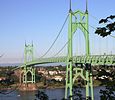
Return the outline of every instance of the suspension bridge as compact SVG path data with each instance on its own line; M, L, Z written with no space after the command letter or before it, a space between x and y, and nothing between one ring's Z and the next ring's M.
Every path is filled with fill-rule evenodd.
M86 98L87 100L90 96L92 100L94 100L93 86L92 73L92 65L115 65L115 55L111 54L105 54L103 51L103 55L92 55L90 50L89 31L89 14L88 9L87 0L86 1L86 8L84 12L79 10L75 11L72 11L71 6L71 0L70 1L70 6L69 13L66 18L59 33L56 38L52 44L49 48L44 55L39 58L34 59L34 53L33 44L31 45L29 45L25 43L24 58L24 64L17 68L22 68L22 71L23 73L21 77L22 77L22 82L25 84L32 83L36 83L35 78L35 70L34 65L52 63L60 63L62 62L66 64L66 79L65 94L65 98L66 100L69 96L70 98L70 100L72 100L73 92L72 93L73 87L73 85L76 79L80 76L86 81L85 88L86 86ZM68 19L69 24L68 27L68 40L62 48L58 51L54 57L53 57L45 58L45 57L52 48L57 40L63 29L63 28ZM85 54L83 55L76 55L78 56L73 55L73 37L77 30L81 30L85 40ZM63 50L67 45L67 56L65 56L55 57L56 56ZM29 73L31 73L31 80L27 80L28 74ZM73 67L74 63L76 67L74 69Z

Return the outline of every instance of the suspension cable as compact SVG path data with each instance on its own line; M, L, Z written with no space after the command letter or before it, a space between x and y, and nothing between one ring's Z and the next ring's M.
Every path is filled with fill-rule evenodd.
M69 42L71 40L69 39L64 45L53 57L57 56L65 47ZM80 23L81 25L84 29L86 31L90 34L88 30L84 27L82 23ZM95 20L99 21L97 18L91 15ZM89 24L90 27L96 30L96 28L90 25ZM115 38L115 36L109 35L114 38ZM77 19L75 15L74 17ZM74 31L73 36L75 33Z
M64 45L53 57L57 56L65 47L69 42L71 39L69 39ZM89 32L83 25L82 27L89 33ZM75 33L74 31L73 36ZM80 23L81 25L83 24L81 23Z
M53 57L57 56L65 47L69 42L71 39L69 39L63 46ZM84 29L89 33L87 29L83 26ZM74 31L73 36L75 33ZM76 16L75 17L77 20ZM80 24L81 24L81 23L80 22Z
M42 58L47 55L47 54L51 49L52 48L59 37L67 21L69 14L68 14L60 30L54 41L49 48L40 58Z
M66 46L68 44L68 40L63 46L53 57L57 56Z
M99 22L99 19L91 14L89 14L92 18Z
M86 29L82 23L78 23L80 24L81 24L81 25L84 29L84 30L88 32L89 35L91 33ZM90 25L89 26L96 30L96 28ZM74 15L74 16L76 19L78 18ZM99 19L94 18L97 20Z
M108 50L109 47L108 47L108 40L106 40L106 43L107 45L106 45L105 50ZM91 28L93 28L94 30L96 30L96 28L90 25L89 25ZM109 35L110 37L115 38L115 36L112 35ZM82 24L83 27L85 28ZM107 52L108 53L108 51ZM101 44L102 45L102 44ZM102 46L101 47L102 47ZM100 49L101 50L101 49Z
M98 18L97 18L91 14L89 14L92 18L99 22ZM94 26L88 25L91 27L96 30L96 28L92 27ZM115 36L111 35L108 36L115 38ZM103 24L108 25L106 23Z
M53 57L57 56L65 47L70 41L72 39L69 39L63 46ZM74 31L73 36L75 33Z

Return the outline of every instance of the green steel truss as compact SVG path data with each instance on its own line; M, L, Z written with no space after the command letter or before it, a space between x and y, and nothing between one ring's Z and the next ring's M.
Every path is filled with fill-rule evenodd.
M83 55L85 56L74 56L70 59L72 59L72 63L83 63L81 64L90 63L92 65L109 65L107 66L113 65L114 67L115 63L115 55L91 55L87 56ZM65 56L66 57L62 56L64 57L57 57L45 58L41 58L35 59L32 61L26 63L26 65L27 66L31 66L39 64L54 63L66 63L67 61L67 57ZM23 67L25 66L25 65L24 63L23 65L20 66Z
M25 49L24 56L25 58L24 63L21 67L23 68L23 83L29 83L27 82L35 83L35 70L32 66L39 64L52 63L60 63L62 62L67 64L66 71L66 81L65 94L65 98L66 100L69 96L70 98L70 100L72 100L73 92L73 85L75 81L79 76L86 81L86 85L85 83L86 89L86 99L90 96L92 100L94 100L93 88L92 75L92 70L91 65L115 65L115 55L90 55L89 38L88 20L88 16L87 5L86 6L86 10L85 12L81 12L80 10L74 12L70 9L69 13L68 38L68 55L65 57L59 57L45 58L33 59L33 44L31 45L26 45L25 43ZM75 30L80 29L83 33L85 38L85 42L86 54L83 56L73 56L72 50L73 44L73 34L77 31ZM28 73L31 73L31 80L28 80ZM75 69L74 67L73 69L73 65L76 65ZM30 58L32 59L27 59ZM80 64L81 66L78 65Z
M29 45L25 44L24 57L24 61L23 74L23 83L35 83L35 68L32 66L28 66L26 65L28 61L29 62L34 60L33 51L33 42L32 45Z
M90 55L89 42L88 24L88 13L87 11L83 13L84 12L79 11L73 12L70 10L69 15L69 20L68 37L68 56L64 57L59 57L45 58L33 59L33 44L31 45L25 45L25 61L23 65L21 66L23 69L24 74L23 75L23 83L29 83L27 82L35 83L35 70L32 66L39 64L52 63L58 63L63 62L67 64L66 71L66 81L65 94L65 98L71 97L70 99L72 100L73 92L72 93L73 88L73 85L77 77L81 76L86 82L86 100L89 96L93 99L91 100L94 100L93 88L92 75L91 65L115 65L115 55ZM85 38L86 48L86 54L83 56L73 56L72 50L73 40L73 34L77 31L75 30L80 29L83 33ZM31 80L28 81L28 72L30 72L32 76ZM76 66L73 70L73 64L77 64L76 65ZM79 64L83 65L81 67L77 66ZM28 55L29 55L31 59L27 59L29 58ZM84 71L85 73L85 74L83 73ZM78 17L79 15L79 19Z
M93 92L92 76L92 72L88 70L84 70L86 71L85 75L83 75L82 65L80 69L78 66L75 66L77 67L73 70L73 55L72 51L74 50L72 50L73 44L73 34L77 31L75 30L79 29L84 33L86 50L86 56L89 56L90 55L89 40L89 35L88 30L89 32L88 25L88 13L87 9L86 12L77 11L73 12L72 11L70 8L69 15L69 20L68 35L68 55L67 60L66 75L66 81L65 94L65 98L66 100L69 96L71 100L72 100L73 92L73 88L74 80L79 76L83 77L84 80L86 80L86 99L90 97L92 98L92 100L94 99ZM73 76L74 71L75 70L76 73ZM88 66L90 64L87 64L87 68ZM77 65L77 63L75 64Z

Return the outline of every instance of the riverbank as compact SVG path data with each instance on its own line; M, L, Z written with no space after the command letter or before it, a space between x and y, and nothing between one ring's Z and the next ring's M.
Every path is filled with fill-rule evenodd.
M5 89L3 90L15 89L15 88L22 91L34 91L38 89L56 89L60 88L58 89L65 88L65 85L62 83L58 83L58 82L54 84L55 83L51 84L46 84L45 86L43 82L38 82L40 83L30 84L21 84L19 83L8 86L2 87L4 86L0 86L0 90ZM101 82L97 80L96 80L92 83L94 83L93 86L96 87L100 86ZM82 87L85 87L83 84ZM74 85L77 86L77 84Z

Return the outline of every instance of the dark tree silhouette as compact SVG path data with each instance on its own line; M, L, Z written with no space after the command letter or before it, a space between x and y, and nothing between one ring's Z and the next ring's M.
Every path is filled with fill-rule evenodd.
M35 93L35 95L37 99L34 100L49 100L49 97L47 96L48 95L43 92L44 91L39 91L39 89L36 95Z
M104 76L103 75L107 77L108 78L100 79L98 80L101 81L102 84L100 85L105 86L105 89L101 89L100 92L101 96L100 94L100 100L115 100L115 70L113 67L110 72L105 71L108 69L102 68L104 69L99 68L102 70L98 72L98 77Z
M107 87L103 90L100 90L100 95L101 93L100 98L102 100L115 100L115 94L113 90L115 86L105 86Z
M102 69L100 73L102 74L97 74L100 76L105 75L110 78L111 76L111 80L107 79L105 79L101 80L103 86L104 84L105 88L106 89L101 89L100 92L101 96L100 94L100 100L115 100L115 71L114 71L110 73L106 72L107 71L103 69L103 71ZM115 30L115 15L110 15L110 16L104 19L102 19L99 21L99 25L100 24L104 23L106 25L103 27L98 27L96 31L95 30L95 34L97 34L103 37L105 37L112 34Z
M73 100L85 100L85 99L82 94L81 91L81 86L74 86L73 89L73 97L72 95Z
M103 37L105 37L111 34L113 34L111 33L115 31L115 15L110 15L110 16L104 19L102 19L99 21L99 25L100 24L104 23L106 25L103 27L97 27L97 28L95 32L97 34Z

